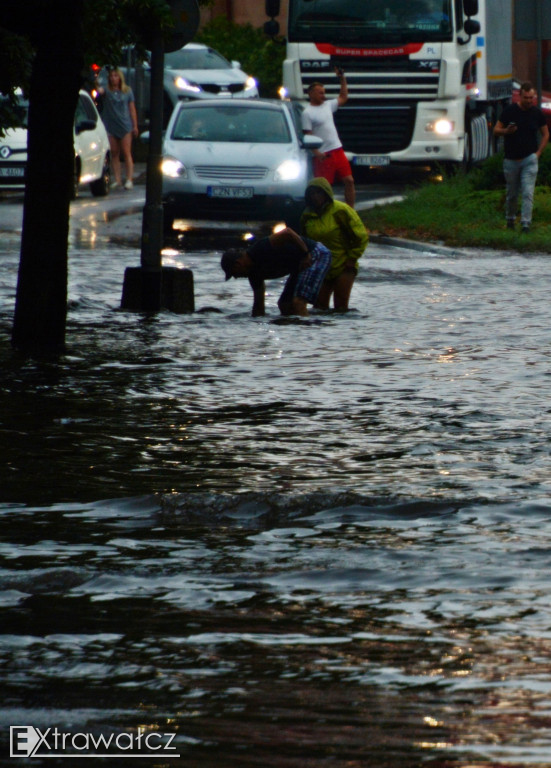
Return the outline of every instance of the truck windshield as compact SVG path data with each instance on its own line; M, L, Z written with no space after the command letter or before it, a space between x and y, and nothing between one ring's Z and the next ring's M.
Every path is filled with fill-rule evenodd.
M339 44L356 43L382 44L399 42L444 41L452 40L452 12L450 0L289 0L289 15L288 36L290 41L298 42L303 41Z

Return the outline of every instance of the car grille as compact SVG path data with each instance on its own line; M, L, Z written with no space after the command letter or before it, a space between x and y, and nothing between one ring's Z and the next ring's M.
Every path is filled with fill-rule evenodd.
M267 174L267 169L263 167L245 167L239 166L235 167L229 166L195 166L194 170L197 177L210 179L249 180L261 180L265 178Z
M243 83L237 83L224 85L220 85L212 83L205 84L200 84L201 89L206 92L215 94L224 93L237 93L243 91L244 87Z

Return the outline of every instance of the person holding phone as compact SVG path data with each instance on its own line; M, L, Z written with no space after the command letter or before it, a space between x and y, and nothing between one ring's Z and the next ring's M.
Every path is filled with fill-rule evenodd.
M533 200L540 156L549 140L549 130L542 110L534 104L535 90L531 82L525 82L520 86L520 102L512 104L504 109L494 128L494 135L504 137L504 155L503 168L506 185L506 203L505 208L506 224L509 229L514 229L518 208L519 192L521 196L521 232L529 233L532 220Z

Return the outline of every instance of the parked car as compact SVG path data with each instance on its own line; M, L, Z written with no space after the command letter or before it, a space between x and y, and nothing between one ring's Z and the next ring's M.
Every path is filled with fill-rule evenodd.
M296 225L304 204L304 193L312 172L311 150L321 145L321 140L311 135L303 135L300 120L301 104L288 101L256 99L227 99L181 102L173 113L165 135L162 166L163 178L163 202L165 230L171 230L174 219L192 216L229 218L283 219L291 226Z
M166 126L174 108L181 100L210 99L222 97L257 98L259 94L256 80L242 70L238 61L229 61L217 51L203 44L189 43L181 49L164 54L163 96L163 119ZM150 105L150 65L148 61L141 64L137 61L133 47L127 47L123 51L118 65L124 75L126 81L133 89L139 114L149 119ZM107 82L107 68L98 74L98 84L105 86Z
M89 184L93 196L104 196L109 193L110 183L110 150L108 137L93 100L87 92L80 91L74 122L75 169L74 174L74 197L78 194L79 185ZM18 103L21 113L21 127L8 129L4 137L0 137L0 190L15 190L25 188L25 172L27 161L27 122L28 102L21 96Z
M541 109L546 119L548 126L551 132L551 92L546 91L542 91ZM518 103L520 99L520 89L521 83L515 79L513 82L512 99L513 103ZM535 99L533 104L537 104L537 99Z

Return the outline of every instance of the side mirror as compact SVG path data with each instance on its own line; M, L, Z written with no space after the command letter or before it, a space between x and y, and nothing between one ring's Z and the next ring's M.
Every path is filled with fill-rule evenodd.
M481 29L481 26L479 22L470 18L465 21L464 25L464 29L467 35L471 36L479 33Z
M264 32L267 36L272 38L278 36L280 29L280 25L276 20L272 19L269 21L265 22L264 27Z
M266 15L272 18L279 15L280 11L280 0L265 0L265 11Z
M303 147L310 150L319 149L324 141L320 138L312 134L307 134L302 137L301 143Z
M476 16L479 11L479 7L478 0L463 0L463 7L465 15L468 17Z

